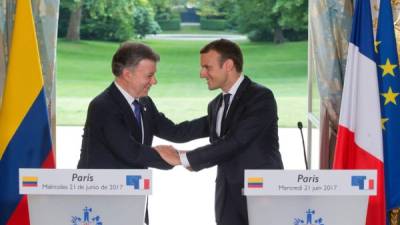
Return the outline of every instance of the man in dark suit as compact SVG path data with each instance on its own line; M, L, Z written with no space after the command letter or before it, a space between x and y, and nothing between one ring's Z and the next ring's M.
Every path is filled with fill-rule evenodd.
M196 138L203 137L203 132L197 127L205 127L204 121L197 120L176 125L159 112L148 94L150 87L157 83L155 75L156 71L156 66L160 56L147 46L139 43L123 43L114 55L112 61L112 71L115 76L114 82L100 94L92 100L89 106L85 125L80 158L77 168L128 169L144 169L150 167L162 169L168 169L173 168L162 159L155 149L151 147L154 135L176 142L184 142Z
M201 50L201 68L200 77L206 79L209 90L222 89L221 93L208 104L208 115L198 120L207 121L200 124L199 128L206 131L206 135L210 137L210 144L187 152L178 152L170 146L160 146L156 148L164 159L172 165L177 165L181 164L190 169L196 171L218 165L216 183L215 209L216 221L218 225L247 225L248 221L246 200L242 193L244 182L244 169L284 169L278 145L277 108L273 93L267 88L252 81L246 76L242 75L243 61L242 53L238 45L230 41L222 39L211 42ZM206 129L202 126L206 123L208 125Z

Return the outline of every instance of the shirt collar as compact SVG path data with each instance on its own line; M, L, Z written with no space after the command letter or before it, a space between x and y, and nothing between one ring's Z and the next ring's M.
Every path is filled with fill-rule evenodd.
M234 84L227 93L224 92L222 93L224 94L228 94L228 93L231 94L230 102L231 102L239 87L243 80L244 80L244 76L242 75L240 75L240 76Z
M118 84L115 80L114 83L118 89L124 97L129 104L130 105L132 104L135 99L136 98L133 97L119 85ZM136 99L136 100L140 100L138 99Z

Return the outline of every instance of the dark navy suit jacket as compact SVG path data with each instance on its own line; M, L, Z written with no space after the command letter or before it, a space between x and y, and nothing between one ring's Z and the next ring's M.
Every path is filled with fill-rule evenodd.
M154 135L175 142L185 142L197 138L204 137L204 131L197 128L201 127L205 127L202 120L197 119L190 122L186 121L176 125L162 114L157 109L150 97L144 97L139 100L142 107L142 116L144 131L144 140L143 145L139 139L141 131L137 124L131 107L113 82L106 90L92 100L89 106L84 131L80 159L78 164L78 168L129 169L144 169L150 167L162 169L168 169L172 167L162 160L158 153L151 146Z
M109 87L90 102L87 115L82 142L80 159L78 163L78 168L105 169L144 169L151 167L162 169L168 169L173 168L163 160L152 146L153 135L175 142L186 142L197 138L204 137L205 131L201 130L207 127L201 119L194 120L190 122L186 121L176 125L157 110L155 105L150 97L139 98L142 108L141 112L144 130L144 139L143 144L140 136L141 130L137 124L131 107L113 82ZM148 212L146 208L145 222L149 225L148 216Z
M221 225L241 225L248 224L246 201L242 194L242 189L244 185L244 169L283 169L283 165L279 151L277 118L277 106L272 92L268 89L251 81L246 75L236 93L229 109L226 119L224 128L221 132L220 138L216 133L217 113L222 101L222 94L219 95L208 104L208 115L200 119L207 122L195 122L202 126L207 123L207 134L210 138L210 144L199 148L187 153L187 157L192 169L196 171L216 165L218 165L216 182L215 211L217 223ZM205 130L205 127L200 127L200 130Z

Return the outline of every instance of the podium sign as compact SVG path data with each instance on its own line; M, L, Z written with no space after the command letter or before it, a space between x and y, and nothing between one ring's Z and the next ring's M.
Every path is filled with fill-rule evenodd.
M365 225L368 197L371 195L376 195L377 177L376 170L308 170L304 171L300 170L245 170L245 188L244 193L247 197L249 220L249 225L358 225Z
M70 170L48 169L20 169L19 179L20 194L28 194L29 212L31 225L100 225L104 224L111 225L129 224L138 225L143 225L147 195L151 194L151 170L110 170L100 169Z

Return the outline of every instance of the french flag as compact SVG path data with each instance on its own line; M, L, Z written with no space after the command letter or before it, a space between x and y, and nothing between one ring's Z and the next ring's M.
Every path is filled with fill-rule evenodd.
M352 32L349 44L347 61L343 91L338 131L334 162L334 169L376 169L378 174L377 185L377 196L370 196L366 221L366 225L385 225L385 200L384 175L383 148L379 91L377 72L377 66L375 62L374 43L372 25L371 9L369 0L357 0L353 19Z

